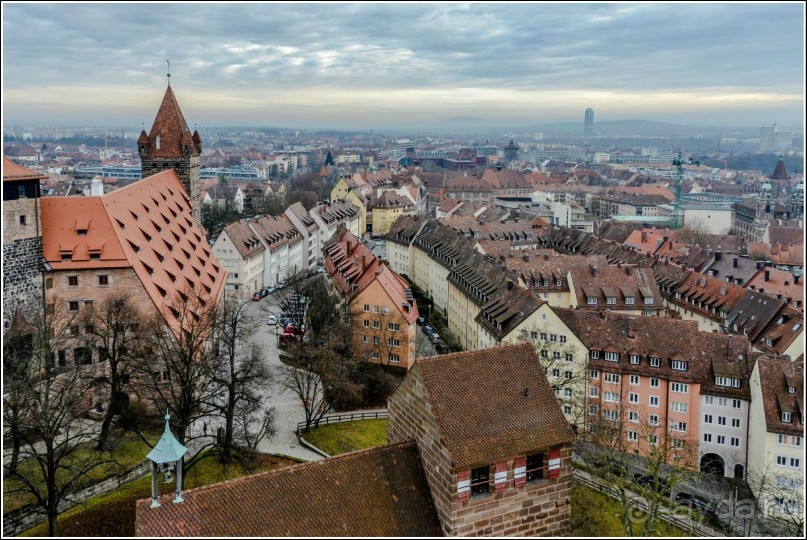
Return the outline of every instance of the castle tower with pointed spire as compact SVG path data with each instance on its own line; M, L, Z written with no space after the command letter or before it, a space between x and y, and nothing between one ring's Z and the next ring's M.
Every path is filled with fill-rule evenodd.
M194 219L197 223L201 223L200 179L200 158L202 141L197 131L191 133L169 83L150 133L142 131L138 140L138 150L141 160L142 174L144 178L165 170L174 169L188 195Z

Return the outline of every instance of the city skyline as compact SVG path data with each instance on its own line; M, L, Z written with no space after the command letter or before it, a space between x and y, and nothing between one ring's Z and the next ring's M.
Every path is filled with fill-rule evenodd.
M804 111L804 6L800 3L762 4L696 4L340 4L161 5L157 4L3 4L4 127L20 123L110 125L150 123L166 83L166 58L171 62L172 83L190 121L202 124L259 125L353 129L434 124L455 117L474 117L487 124L518 125L579 121L588 106L597 111L597 121L635 119L701 125L801 127Z

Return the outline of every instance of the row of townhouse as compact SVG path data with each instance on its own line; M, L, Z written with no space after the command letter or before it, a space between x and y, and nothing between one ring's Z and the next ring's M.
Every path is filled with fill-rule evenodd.
M419 316L418 309L408 282L377 257L351 232L342 226L324 245L325 270L349 311L353 328L354 350L360 351L366 362L409 370L415 362L417 349L416 344L416 323Z
M697 321L700 330L741 334L748 337L756 350L767 354L797 356L804 351L802 337L804 300L803 283L799 276L766 266L757 260L751 265L746 258L728 255L675 242L666 234L660 238L658 247L649 251L621 245L630 235L612 241L566 227L551 227L547 246L561 253L576 255L604 255L611 265L631 265L651 269L662 298L663 306L672 316ZM730 264L722 265L728 259Z
M355 234L359 234L360 218L359 210L349 202L322 203L308 211L299 203L292 204L281 216L264 216L235 222L226 226L213 245L213 251L228 273L226 290L247 296L253 294L264 287L274 286L285 281L295 273L311 269L323 262L322 246L336 233L337 227L342 225Z

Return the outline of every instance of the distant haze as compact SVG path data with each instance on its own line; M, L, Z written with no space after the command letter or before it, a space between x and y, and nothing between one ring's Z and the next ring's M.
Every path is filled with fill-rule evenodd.
M801 129L804 113L804 4L798 3L638 4L3 4L3 124L36 123L138 127L152 122L166 85L166 58L171 60L172 85L189 123L349 128L432 126L444 121L498 125L525 125L556 122L582 122L587 106L595 110L595 122L634 119L698 125L759 126L778 123L780 127Z

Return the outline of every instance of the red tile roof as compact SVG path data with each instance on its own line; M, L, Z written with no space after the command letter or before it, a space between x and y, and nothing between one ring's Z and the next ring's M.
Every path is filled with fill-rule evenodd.
M804 405L803 401L804 389L804 368L803 355L795 361L791 361L785 358L781 359L774 359L763 356L757 360L764 412L768 432L799 436L804 437ZM782 412L791 412L791 422L782 422ZM795 388L795 394L789 394L789 387Z
M201 141L197 132L192 135L190 131L173 92L172 88L168 86L154 122L148 137L149 149L149 155L153 157L174 157L183 155L183 146L188 146L194 156L199 155ZM143 142L143 131L138 142ZM158 149L157 142L158 135L160 139Z
M308 463L188 490L183 493L184 502L175 504L172 496L161 497L161 507L150 508L151 499L144 499L136 502L136 536L290 537L404 537L441 536L442 532L426 477L420 461L416 442L405 442L346 454L321 461Z
M6 156L3 156L2 177L3 182L10 181L35 180L48 178L44 175L18 165Z
M749 289L760 291L764 291L765 295L774 296L778 295L781 298L788 298L801 302L801 308L803 311L804 293L804 277L800 275L799 284L795 283L794 274L774 268L764 267L757 271L754 275L745 285ZM765 280L766 271L769 279Z
M574 438L574 433L564 416L542 369L532 344L520 344L451 354L417 360L407 377L418 376L425 386L441 438L456 468L491 462L495 458L516 455L571 442Z
M43 254L56 270L107 267L131 267L140 279L146 291L171 328L176 331L181 317L178 308L184 305L179 298L193 290L206 303L217 302L223 292L226 274L211 251L199 226L193 221L188 198L175 172L166 170L99 197L79 197L43 199ZM77 257L76 261L63 259L61 255L69 253ZM96 249L100 250L100 259L88 257ZM86 229L86 236L78 233Z

